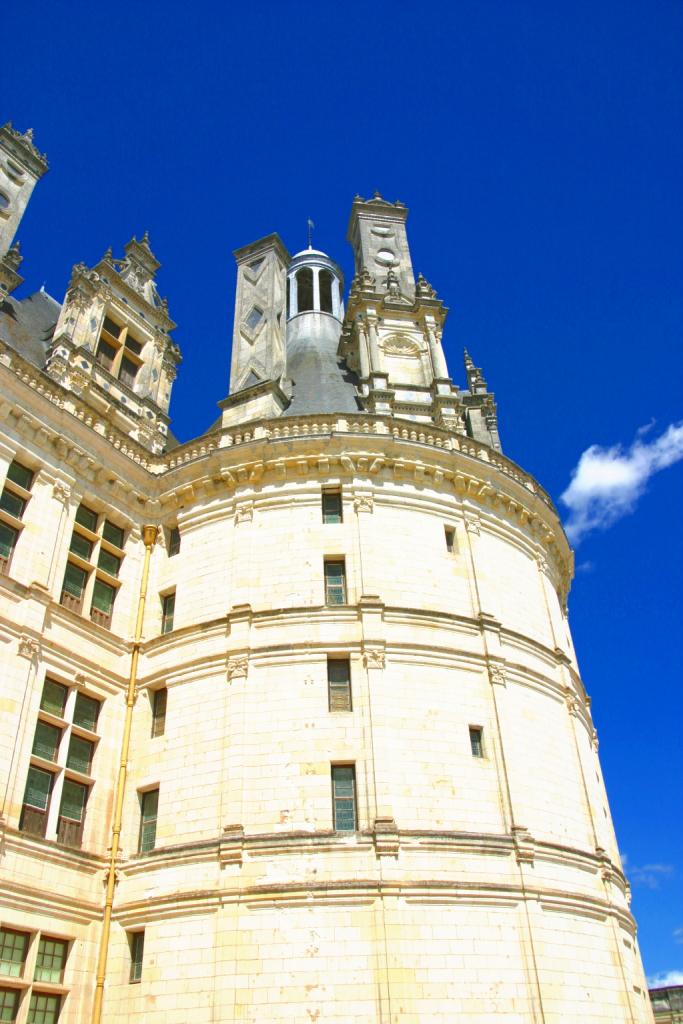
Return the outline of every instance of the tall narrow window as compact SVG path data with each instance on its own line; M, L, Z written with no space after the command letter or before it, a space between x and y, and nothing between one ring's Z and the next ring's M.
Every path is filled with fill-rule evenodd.
M340 490L322 491L322 513L323 523L327 524L342 523L342 498Z
M31 496L31 489L35 473L15 460L10 463L7 471L5 484L0 496L0 573L6 573L8 568L10 559L23 525L22 520L27 504Z
M304 267L296 273L297 287L297 305L299 313L312 310L314 309L313 296L313 270L309 267Z
M129 980L132 983L141 981L144 952L144 931L129 932L129 940L131 956L131 962Z
M481 727L475 726L469 726L469 733L472 756L480 758L483 757L483 731Z
M118 578L123 558L124 530L86 506L81 504L77 510L69 550L69 558L65 573L60 603L78 613L82 613L85 597L89 593L90 615L91 621L110 629L114 602L119 585Z
M69 778L64 778L62 796L59 811L57 834L58 842L68 846L79 848L82 844L86 803L88 796L88 787Z
M164 634L171 632L174 627L175 595L175 590L170 593L162 596L162 616L161 633Z
M164 736L165 728L167 702L167 688L162 688L155 691L152 696L152 737Z
M355 769L354 765L333 765L331 770L332 778L333 817L335 831L347 832L356 830L357 826Z
M159 794L159 790L155 789L140 794L141 808L141 817L138 852L143 853L155 848Z
M21 830L38 837L44 837L47 825L47 816L54 777L52 773L31 765L29 769L23 803L20 825Z
M0 929L0 973L6 976L18 978L22 976L25 964L29 937L28 933L16 931L9 929Z
M178 527L176 526L170 528L168 536L169 537L168 546L168 556L172 557L178 554L180 550L180 533Z
M456 549L456 539L455 528L448 526L444 527L445 535L446 548L449 553L454 553Z
M344 560L325 560L324 566L325 582L325 602L329 605L341 605L346 603L346 587L345 564Z
M57 939L42 935L39 941L34 976L34 980L57 984L61 984L67 956L68 944L65 940Z
M349 659L328 658L327 665L329 711L352 711L350 668L350 663Z
M73 719L74 725L91 732L96 732L101 702L84 694L79 692L76 697Z
M61 1005L61 996L33 991L30 998L27 1020L27 1024L56 1024L58 1019Z
M327 313L333 313L332 288L334 279L332 273L326 270L321 270L319 273L320 310Z
M97 362L105 369L128 387L133 388L142 362L143 343L135 338L128 328L115 323L110 317L105 315L95 356Z

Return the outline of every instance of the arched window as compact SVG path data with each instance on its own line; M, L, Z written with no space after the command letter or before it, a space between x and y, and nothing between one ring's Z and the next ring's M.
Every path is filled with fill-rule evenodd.
M313 270L309 267L304 267L296 274L297 284L297 305L299 313L314 309L313 298Z
M320 300L320 310L327 313L333 313L332 292L333 276L331 272L327 270L321 270L319 276Z

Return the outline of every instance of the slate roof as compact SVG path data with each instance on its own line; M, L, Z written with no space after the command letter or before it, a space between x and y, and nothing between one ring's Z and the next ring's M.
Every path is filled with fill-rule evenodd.
M61 305L46 292L41 290L21 300L9 296L0 303L0 338L20 355L39 369L44 367L48 350L61 308Z
M357 378L337 355L337 339L312 331L294 339L287 338L287 377L291 379L293 387L291 403L284 412L284 416L354 412L358 412L360 405L357 399Z

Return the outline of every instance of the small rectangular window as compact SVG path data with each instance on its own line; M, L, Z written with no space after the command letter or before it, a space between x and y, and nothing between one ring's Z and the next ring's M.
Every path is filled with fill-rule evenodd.
M332 778L333 818L335 831L347 832L356 830L357 826L355 769L354 765L333 765L331 770Z
M176 526L169 529L168 556L172 557L178 554L180 550L180 533L178 527Z
M78 532L74 531L71 540L69 550L86 561L89 561L92 555L93 547L93 542Z
M152 737L158 737L164 735L165 729L167 702L167 688L162 688L154 691L152 698L152 709L153 713L152 722Z
M27 503L26 499L5 488L0 495L0 508L16 519L21 519Z
M22 465L18 462L12 461L9 466L7 472L7 479L16 484L25 490L31 490L34 475L33 471Z
M19 990L15 989L0 988L0 1021L13 1023L16 1019L19 999Z
M444 528L445 534L446 548L449 553L454 553L456 549L456 537L455 528L447 526Z
M82 693L78 693L76 697L73 719L74 725L92 732L96 731L97 723L100 710L101 702Z
M42 693L40 707L43 711L61 718L63 718L66 701L68 691L66 687L46 677Z
M18 538L18 531L4 523L0 521L0 572L6 572L8 567L9 562Z
M472 756L480 758L483 757L483 731L481 727L473 726L469 726L469 732Z
M44 837L47 824L47 816L54 777L53 773L31 766L28 772L19 829L33 836Z
M322 511L323 523L341 523L343 516L342 496L340 491L323 491L322 498Z
M157 789L140 794L141 808L141 817L138 852L142 853L153 850L155 846L158 810L159 790Z
M64 940L42 936L39 941L34 976L34 980L57 984L61 983L67 955L68 943Z
M75 521L85 528L94 533L97 529L97 513L81 503L78 508L75 515Z
M119 375L119 380L132 389L135 383L137 373L139 369L139 365L124 355L121 360Z
M349 659L328 658L327 664L328 682L328 691L329 711L352 711L350 669L350 663Z
M94 745L92 742L74 734L72 734L70 738L66 764L67 768L88 775L90 772L94 750Z
M34 738L32 750L32 755L54 762L57 758L57 753L61 736L61 730L55 726L42 721L38 721Z
M129 933L129 938L131 957L131 962L129 979L131 983L141 981L144 952L144 931L138 931Z
M174 623L175 596L175 590L170 593L162 596L162 617L161 634L172 632Z
M68 778L64 780L58 820L57 837L59 843L77 848L81 847L84 827L85 809L89 792L88 787Z
M0 929L0 974L11 977L21 977L23 973L28 946L29 934L9 929Z
M80 612L82 608L83 596L87 578L87 574L84 569L68 561L65 573L60 603L64 606L76 612Z
M342 605L346 603L346 589L345 562L342 560L326 560L324 564L325 584L325 602L329 605Z
M61 997L59 996L33 991L31 995L30 1000L27 1020L27 1024L56 1024L58 1019L61 1005Z
M124 540L124 530L109 521L105 519L102 532L103 539L117 548L122 549Z
M117 556L102 547L99 552L98 563L98 567L105 572L114 577L118 577L121 564L121 558Z
M111 624L111 619L116 592L116 588L98 578L95 581L93 592L90 616L91 620L108 629Z

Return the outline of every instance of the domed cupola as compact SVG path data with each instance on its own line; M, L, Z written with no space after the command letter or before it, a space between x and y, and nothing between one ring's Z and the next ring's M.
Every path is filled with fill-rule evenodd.
M354 412L358 409L354 379L337 353L344 311L343 304L343 276L340 267L324 253L311 247L294 255L287 269L287 328L286 339L287 361L287 377L292 381L292 400L284 415L294 415L311 413Z

